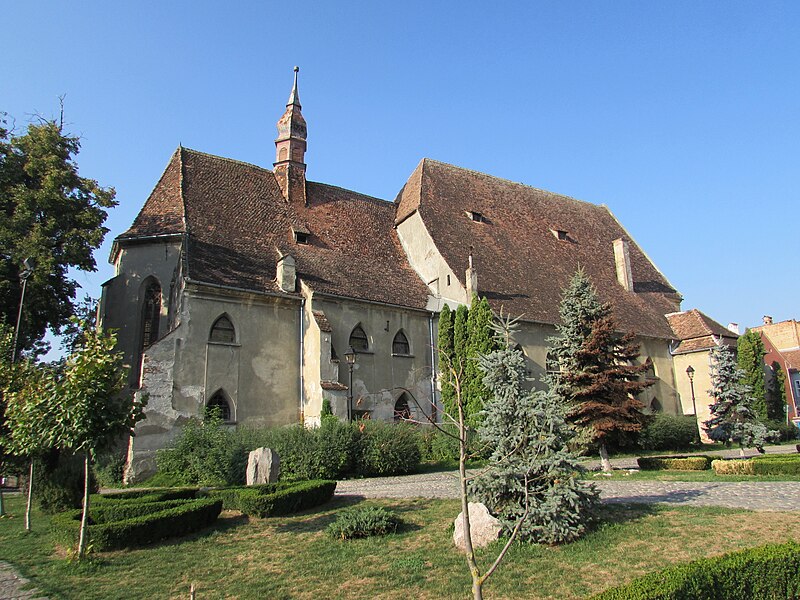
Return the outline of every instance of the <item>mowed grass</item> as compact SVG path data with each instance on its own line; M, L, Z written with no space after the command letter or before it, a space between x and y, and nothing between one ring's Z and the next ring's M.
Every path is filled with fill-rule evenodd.
M344 542L329 540L324 530L340 509L356 501L337 499L320 510L289 517L250 520L235 513L223 513L216 526L192 536L139 549L98 554L83 566L67 561L62 550L54 551L48 528L48 516L35 512L33 533L23 532L23 498L11 497L6 505L13 518L0 520L0 558L16 565L43 593L53 598L77 599L136 598L187 598L191 584L195 585L198 600L214 598L266 599L373 598L469 598L470 580L463 557L453 548L451 523L460 509L457 501L425 500L385 500L368 502L397 511L407 524L397 535ZM636 505L603 506L603 521L581 541L560 547L517 545L485 588L488 598L580 598L668 565L771 542L800 539L800 513L756 512L710 508L683 508ZM499 543L480 553L481 564L487 565L498 549Z

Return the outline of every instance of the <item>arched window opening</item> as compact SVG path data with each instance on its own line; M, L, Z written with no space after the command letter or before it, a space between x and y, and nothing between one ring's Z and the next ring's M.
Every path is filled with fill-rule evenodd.
M206 417L216 412L224 422L231 422L232 420L231 406L228 400L222 391L217 391L208 402L206 406Z
M158 282L153 280L146 286L142 311L142 325L141 348L146 349L158 339L161 310L161 288Z
M649 356L644 363L647 368L644 373L645 379L657 379L654 364L651 358Z
M401 329L395 336L392 345L392 353L396 355L410 355L410 346L407 338Z
M557 373L561 372L561 368L557 358L552 351L548 351L546 357L546 371L549 373Z
M404 392L398 399L395 404L394 409L394 422L402 421L411 419L411 412L407 396Z
M369 345L367 336L361 325L357 325L350 334L349 345L356 351L360 351L364 352L368 350Z
M235 329L230 319L226 315L222 315L216 320L212 326L209 338L209 341L214 342L231 344L235 343Z
M652 413L656 413L663 412L663 408L661 402L657 399L659 398L654 397L651 402L650 405L650 409Z

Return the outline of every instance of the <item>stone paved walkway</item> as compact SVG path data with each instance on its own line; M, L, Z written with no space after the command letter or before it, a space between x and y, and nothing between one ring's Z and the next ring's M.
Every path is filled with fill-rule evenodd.
M710 482L608 481L598 477L594 481L600 490L604 502L620 502L659 503L696 506L716 506L766 511L800 510L800 482ZM355 495L371 498L404 498L415 497L438 498L458 498L457 471L404 476L340 481L335 494L340 496ZM612 459L614 467L623 469L635 467L635 458ZM768 447L768 453L781 453L796 452L794 446ZM738 449L708 453L730 457L738 456Z
M34 589L21 589L24 585L28 583L28 580L20 576L9 563L0 560L0 599L7 600L48 600L40 595L38 591Z

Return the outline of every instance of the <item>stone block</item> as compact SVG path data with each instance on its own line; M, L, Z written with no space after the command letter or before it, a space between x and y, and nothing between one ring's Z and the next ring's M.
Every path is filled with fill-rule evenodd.
M488 545L499 538L502 527L501 522L490 514L486 506L482 503L473 503L469 502L468 506L470 525L470 531L473 548L480 548ZM466 551L464 535L463 510L454 521L454 528L453 541L457 548L464 552Z
M280 472L280 460L277 452L271 449L262 447L254 450L249 453L246 475L246 486L277 482Z

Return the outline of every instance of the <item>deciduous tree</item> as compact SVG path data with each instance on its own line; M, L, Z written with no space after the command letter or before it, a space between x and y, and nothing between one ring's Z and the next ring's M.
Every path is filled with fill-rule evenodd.
M8 130L4 119L0 124L0 320L13 325L16 319L21 289L20 275L24 258L30 258L36 267L28 280L19 343L20 349L30 349L42 338L48 328L58 333L75 311L74 302L79 285L69 274L69 268L93 272L96 267L93 251L100 246L108 230L103 225L109 208L115 205L113 189L101 187L95 180L80 176L75 158L80 150L80 139L64 133L59 122L43 120L30 124L23 135L15 135Z

